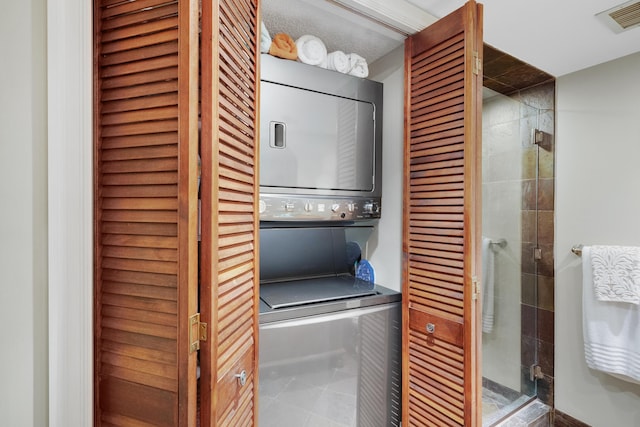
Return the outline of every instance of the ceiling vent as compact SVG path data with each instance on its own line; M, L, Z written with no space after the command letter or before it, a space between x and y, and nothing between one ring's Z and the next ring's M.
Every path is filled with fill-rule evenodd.
M634 28L640 26L640 1L634 0L619 5L597 14L595 16L616 33L620 33Z

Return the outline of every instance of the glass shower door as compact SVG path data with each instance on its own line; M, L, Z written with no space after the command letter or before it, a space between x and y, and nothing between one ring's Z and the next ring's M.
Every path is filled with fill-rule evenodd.
M520 95L506 96L485 88L483 107L483 240L482 244L483 276L482 332L483 386L483 426L492 425L536 396L536 380L530 378L530 370L537 364L536 325L537 278L538 234L538 148L535 142L535 131L539 118L538 110L523 102Z

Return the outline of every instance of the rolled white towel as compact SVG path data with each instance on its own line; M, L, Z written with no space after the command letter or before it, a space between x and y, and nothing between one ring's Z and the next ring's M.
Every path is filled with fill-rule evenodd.
M350 65L349 59L345 53L341 51L334 51L327 55L327 68L330 70L337 71L341 73L347 73L351 70Z
M354 53L351 53L346 56L349 58L350 68L349 74L357 77L366 78L369 72L368 69L368 64L364 58Z
M327 59L327 52L325 44L317 37L312 35L303 35L295 41L298 53L298 60L306 64L320 66Z
M261 53L268 53L272 42L272 40L266 27L264 23L265 22L261 22L260 43L260 49Z

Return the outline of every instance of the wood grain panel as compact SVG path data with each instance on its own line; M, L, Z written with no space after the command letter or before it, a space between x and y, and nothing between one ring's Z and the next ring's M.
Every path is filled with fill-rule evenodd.
M162 300L115 294L105 293L102 299L104 305L132 308L153 313L160 313L164 315L177 313L177 307L172 301Z
M255 399L257 395L258 256L256 203L258 190L257 152L258 88L258 6L256 0L223 0L219 2L203 2L202 19L202 189L202 238L203 242L201 276L205 289L203 296L203 314L213 327L211 339L201 353L202 372L205 385L202 395L202 424L207 425L257 426ZM247 383L241 386L235 376L243 370L247 375Z
M419 426L480 426L479 384L477 318L475 278L478 273L478 256L480 229L480 141L481 73L474 72L474 54L479 60L482 53L481 26L482 7L471 0L458 10L408 39L405 44L406 101L405 116L405 173L403 237L404 265L403 290L403 424Z
M99 395L104 396L102 403L105 421L113 425L127 426L144 419L143 423L160 427L177 425L177 417L173 409L177 403L176 395L168 391L142 385L112 377L105 379L100 385L102 389ZM147 399L140 399L140 396L147 396Z
M95 222L95 336L95 425L185 426L196 424L196 355L188 352L188 317L197 309L197 210L198 98L197 94L198 4L197 0L134 0L130 1L96 0L94 4L95 52Z
M142 336L124 331L107 328L104 328L102 332L102 339L106 342L113 342L127 344L138 347L142 351L148 350L148 349L160 352L170 356L175 354L174 348L175 346L173 340L150 336ZM175 357L171 359L177 362L177 361Z

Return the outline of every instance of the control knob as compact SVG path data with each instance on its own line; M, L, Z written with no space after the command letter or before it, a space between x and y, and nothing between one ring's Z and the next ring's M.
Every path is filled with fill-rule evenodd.
M368 202L364 203L363 208L364 213L369 214L374 214L379 212L379 206L377 203L371 202Z

